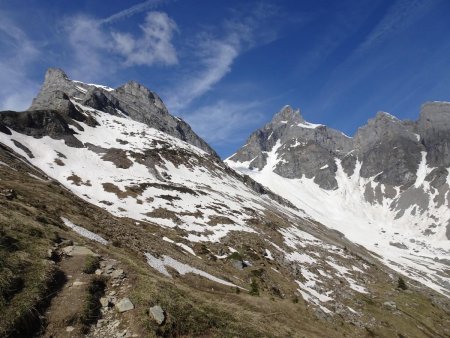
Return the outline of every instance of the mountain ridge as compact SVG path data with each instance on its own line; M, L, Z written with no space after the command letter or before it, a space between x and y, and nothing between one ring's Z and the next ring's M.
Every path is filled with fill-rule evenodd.
M218 158L217 153L201 138L195 133L187 123L180 118L170 115L166 107L158 95L137 82L132 80L122 85L115 89L101 85L91 84L87 84L80 81L70 80L66 73L62 70L58 68L49 68L45 75L44 82L39 93L30 106L29 111L54 108L58 110L60 105L70 105L66 98L62 97L55 97L55 94L61 91L81 104L95 109L102 110L114 115L118 115L123 114L135 120L156 128L189 143L194 145Z

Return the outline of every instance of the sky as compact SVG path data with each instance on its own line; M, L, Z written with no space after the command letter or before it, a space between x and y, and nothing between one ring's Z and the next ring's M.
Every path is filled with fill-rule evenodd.
M421 104L427 101L450 101L450 0L280 0L276 1L190 0L76 0L0 0L0 110L22 110L27 109L42 84L46 68L61 67L71 79L117 87L130 80L138 81L161 97L172 114L181 117L223 157L229 156L244 144L251 133L265 124L286 104L299 109L307 121L325 124L351 136L379 111L386 111L402 119L417 119Z

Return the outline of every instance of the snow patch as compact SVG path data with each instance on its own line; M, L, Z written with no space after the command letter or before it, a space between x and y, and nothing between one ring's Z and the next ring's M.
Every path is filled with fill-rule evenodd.
M145 256L149 265L156 270L167 277L171 277L170 273L167 271L166 267L170 267L176 270L179 274L184 275L190 273L196 274L200 276L204 277L212 281L228 286L237 287L236 285L232 283L216 277L210 274L203 271L180 262L164 254L161 259L154 256L149 253L145 253Z
M106 240L102 237L80 226L76 225L66 218L62 217L61 218L65 225L80 235L91 240L96 241L104 245L108 245L108 241Z

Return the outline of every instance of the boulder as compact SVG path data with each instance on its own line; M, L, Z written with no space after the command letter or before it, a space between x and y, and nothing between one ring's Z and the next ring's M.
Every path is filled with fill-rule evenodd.
M133 304L130 300L129 298L123 298L115 305L117 309L120 313L135 309Z
M74 245L75 246L68 246L63 248L62 251L65 255L70 256L85 256L89 255L94 256L96 255L93 251L86 247Z
M116 269L118 270L114 270L111 274L111 277L113 278L120 279L118 278L123 278L125 275L123 270L121 269Z
M387 301L383 303L383 306L388 309L391 310L395 310L397 309L396 304L395 302L391 301Z
M163 324L165 320L165 316L164 311L159 305L155 305L149 309L149 312L152 317L157 323L158 325L162 325Z

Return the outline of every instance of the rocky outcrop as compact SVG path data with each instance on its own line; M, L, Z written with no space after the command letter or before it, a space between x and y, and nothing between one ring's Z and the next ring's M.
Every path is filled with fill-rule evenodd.
M152 127L193 145L218 158L216 152L202 139L194 132L188 124L181 119L170 114L159 96L142 85L134 81L130 81L116 89L109 88L104 86L84 83L77 81L70 80L66 74L60 69L50 68L46 73L44 82L38 95L33 101L29 111L42 110L54 110L66 114L75 114L76 110L69 99L86 106L112 114L121 116L125 115L137 121L142 122Z
M309 123L304 120L299 111L289 106L285 106L275 115L271 121L262 128L254 132L249 138L244 146L235 154L228 159L235 162L249 162L249 168L263 169L267 163L268 152L276 150L276 156L281 160L277 162L274 171L284 177L291 178L299 178L304 175L309 178L315 178L316 183L326 189L334 189L337 184L334 175L336 168L333 158L343 156L351 150L353 145L353 140L340 132L322 125ZM317 171L321 174L316 175ZM278 143L278 147L274 148Z
M83 144L73 136L76 132L68 125L71 124L80 130L82 128L76 121L69 117L69 114L62 114L53 110L37 110L33 111L17 112L10 111L0 112L0 125L3 125L6 133L10 134L9 128L17 132L39 138L46 136L49 136L55 139L63 139L67 145L74 147L83 147ZM78 114L72 114L74 115L79 116Z
M427 161L432 167L441 166L450 167L450 102L430 102L424 104L422 107L417 125L418 132L421 138L421 141L427 152Z

